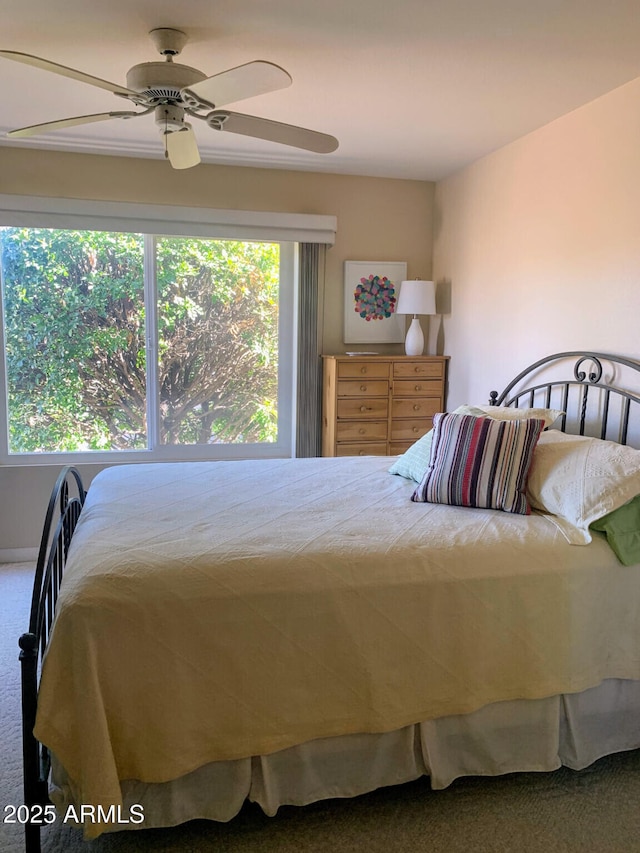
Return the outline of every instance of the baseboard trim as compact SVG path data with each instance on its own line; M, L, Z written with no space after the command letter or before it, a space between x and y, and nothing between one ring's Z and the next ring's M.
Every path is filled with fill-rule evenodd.
M0 549L0 563L36 562L38 555L38 548L19 548L15 549Z

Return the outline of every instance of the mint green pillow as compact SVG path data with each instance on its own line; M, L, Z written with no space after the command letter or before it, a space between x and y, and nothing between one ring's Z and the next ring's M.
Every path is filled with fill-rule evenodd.
M408 450L397 459L389 469L389 472L415 481L419 483L427 469L429 464L433 432L432 429L413 444Z
M630 501L596 521L590 524L590 529L605 533L608 543L622 564L627 565L640 564L640 494Z
M429 465L433 432L432 429L413 444L409 449L396 460L388 470L392 473L420 483ZM487 415L483 410L469 406L461 406L452 413L457 414L469 414L480 417Z

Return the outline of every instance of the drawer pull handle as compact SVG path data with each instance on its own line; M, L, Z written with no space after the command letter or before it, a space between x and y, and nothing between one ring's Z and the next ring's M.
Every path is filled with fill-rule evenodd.
M417 412L420 411L421 407L419 404L415 404L413 407L413 410Z
M359 455L362 456L366 455L365 451L361 449L359 452Z
M423 372L423 368L420 366L415 366L414 370L415 370L416 373L420 373Z
M373 410L370 407L362 406L361 405L360 410L361 412L365 412Z
M416 426L413 427L413 432L416 433L420 431L420 428Z
M420 391L422 390L422 386L420 385L415 385L414 388L415 391Z
M362 374L366 374L367 373L367 369L366 366L364 366L361 368L361 372Z
M363 428L360 428L358 432L359 432L360 435L364 435L366 432L367 431Z
M366 392L367 388L367 386L365 385L361 385L360 387L360 391L365 392Z

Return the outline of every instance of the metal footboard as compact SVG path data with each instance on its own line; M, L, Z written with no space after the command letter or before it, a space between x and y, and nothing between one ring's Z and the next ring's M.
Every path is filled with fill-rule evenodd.
M50 753L33 735L36 716L40 667L54 619L56 604L71 541L86 495L80 475L74 467L67 466L60 472L50 498L45 518L35 574L28 632L19 637L21 672L24 802L28 810L29 820L25 825L25 848L28 853L40 853L41 808L48 804L48 779L50 768Z

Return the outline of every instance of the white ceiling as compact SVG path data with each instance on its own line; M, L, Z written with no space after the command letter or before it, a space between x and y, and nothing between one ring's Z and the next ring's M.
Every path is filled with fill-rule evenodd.
M127 69L140 62L161 60L147 34L154 27L176 27L186 32L190 39L178 61L211 75L254 59L269 60L287 69L294 79L290 88L243 101L236 110L333 134L341 141L337 151L326 156L214 131L199 121L195 129L204 162L427 180L438 180L497 148L635 78L640 76L640 3L636 0L213 0L0 0L0 48L34 54L124 86ZM62 130L28 140L7 140L3 133L13 128L83 114L129 109L131 105L107 91L0 58L0 144L162 158L162 145L151 116L129 121L116 120Z

